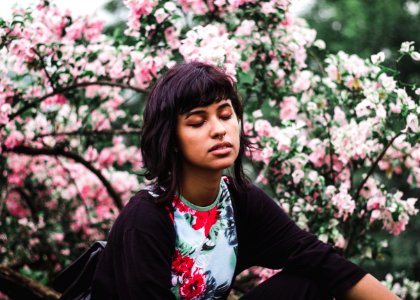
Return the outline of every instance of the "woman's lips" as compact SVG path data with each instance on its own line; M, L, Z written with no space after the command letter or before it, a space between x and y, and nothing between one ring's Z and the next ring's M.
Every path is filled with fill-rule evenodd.
M232 144L231 144L228 142L223 142L215 145L211 148L210 148L209 152L215 155L224 155L229 154L232 150Z

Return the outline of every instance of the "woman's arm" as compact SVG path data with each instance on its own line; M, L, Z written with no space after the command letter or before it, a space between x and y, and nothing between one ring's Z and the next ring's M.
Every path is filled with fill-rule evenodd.
M239 252L240 256L240 261L249 258L243 265L256 265L274 269L281 268L295 274L301 274L313 279L323 288L339 299L398 299L375 279L371 276L367 276L367 272L339 255L331 246L320 241L313 235L300 229L274 201L260 189L253 187L248 194L243 196L239 202L238 209L241 216L237 228L242 228L238 234L239 243L242 247ZM381 297L385 292L392 297ZM371 298L363 298L367 293ZM241 235L242 231L247 233ZM352 293L347 294L351 289Z
M379 282L376 278L369 274L368 274L346 292L344 299L349 300L373 300L377 299L386 300L396 300L400 298L395 295Z
M131 199L119 216L114 224L109 237L107 246L104 251L97 266L92 289L92 299L146 299L162 300L175 299L174 295L171 291L171 260L175 246L175 233L167 211L162 207L157 206L146 192L141 192Z

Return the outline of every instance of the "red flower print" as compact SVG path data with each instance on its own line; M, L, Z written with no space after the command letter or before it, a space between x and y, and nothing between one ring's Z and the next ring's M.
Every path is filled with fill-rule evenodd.
M176 195L174 195L173 202L172 201L174 208L175 206L178 210L178 211L183 213L185 212L189 212L191 213L192 211L186 204L182 202L180 198Z
M184 299L192 299L200 295L204 292L206 287L205 284L205 276L196 270L192 276L183 281L179 289L180 296Z
M190 277L190 274L194 265L194 260L188 256L182 256L178 249L176 251L172 260L172 273L175 274L184 278Z
M194 212L193 216L196 217L195 224L192 225L193 229L197 230L203 227L204 227L205 235L207 237L210 230L213 224L214 225L217 221L220 213L217 209L216 205L214 208L208 211L201 212L199 211Z
M173 212L171 210L168 206L165 206L165 208L167 211L171 220L171 221L173 225L175 221L174 220Z

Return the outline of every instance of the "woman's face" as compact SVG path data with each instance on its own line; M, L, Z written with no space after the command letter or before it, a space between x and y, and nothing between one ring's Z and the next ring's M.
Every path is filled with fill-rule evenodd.
M178 146L183 158L183 171L188 173L188 170L197 169L220 171L232 165L237 157L239 152L240 142L240 125L230 100L223 100L205 107L197 107L186 113L178 116L177 127L176 132L178 140Z

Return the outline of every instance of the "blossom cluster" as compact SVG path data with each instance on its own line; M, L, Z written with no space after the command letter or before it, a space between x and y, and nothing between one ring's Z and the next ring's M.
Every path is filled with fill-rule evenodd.
M186 33L186 38L182 40L179 49L185 61L201 61L213 64L224 68L228 75L235 76L236 72L236 63L240 57L236 42L229 38L227 30L223 26L212 24L205 26L198 25L200 26L195 27Z
M411 300L417 299L420 295L420 283L410 280L407 278L402 278L402 280L399 278L394 278L394 276L390 274L387 274L384 281L380 282L402 299ZM399 277L401 276L396 276Z

